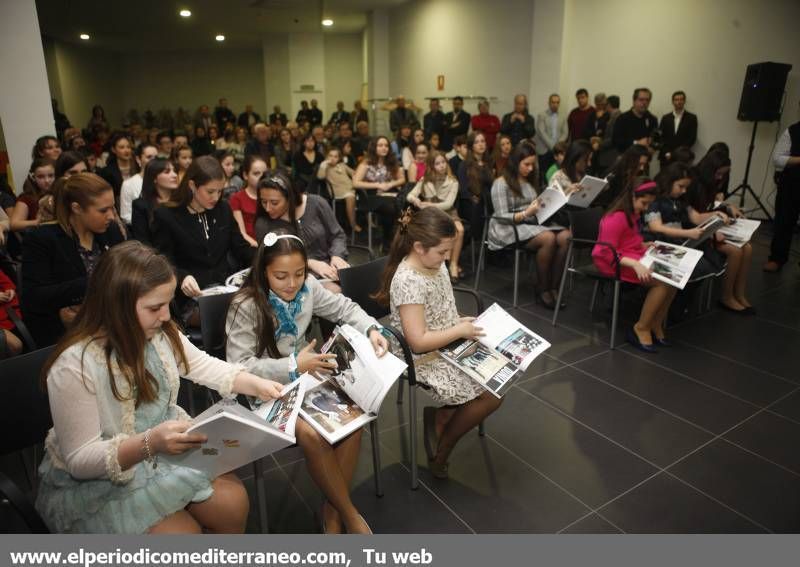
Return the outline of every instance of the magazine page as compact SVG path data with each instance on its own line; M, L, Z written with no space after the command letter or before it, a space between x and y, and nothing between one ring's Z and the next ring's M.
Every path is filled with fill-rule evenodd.
M514 378L520 374L518 367L497 351L477 341L466 339L461 339L450 344L440 350L440 355L447 361L456 366L487 390L499 398L511 387Z
M348 324L337 327L330 339L320 350L324 352L336 354L337 369L329 378L334 381L365 411L377 414L384 398L394 383L406 368L406 364L401 360L389 352L378 358L368 338Z
M652 269L653 277L663 282L683 290L689 280L696 265L703 255L702 251L660 241L656 241L647 251L641 260L642 264Z
M225 281L225 285L237 288L237 289L242 287L246 278L250 272L250 268L246 268L229 276Z
M696 227L703 231L699 239L688 239L681 245L691 248L696 248L724 226L724 222L721 217L714 215Z
M206 288L201 291L201 296L207 296L220 295L228 293L234 293L239 290L239 287L232 286L226 285L218 285Z
M565 205L568 201L567 197L557 184L548 187L537 199L539 202L539 209L535 215L539 224L544 224L548 219Z
M300 406L300 416L331 444L336 443L373 420L377 419L377 415L363 410L337 385L330 381L325 381L306 391Z
M515 319L506 311L495 302L475 320L475 324L483 329L485 336L480 338L480 342L502 354L515 365L521 368L523 372L527 369L531 362L549 348L551 344Z
M578 184L582 188L569 196L568 204L582 208L588 208L598 195L608 184L607 179L598 178L586 174L583 179Z
M262 404L255 410L251 413L259 418L263 419L269 425L291 436L295 436L295 426L300 407L300 401L302 400L305 390L305 383L299 380L296 380L283 388L280 398Z
M762 221L740 218L730 224L726 225L719 229L719 232L725 236L726 242L735 246L741 247L752 239L753 235L760 225Z

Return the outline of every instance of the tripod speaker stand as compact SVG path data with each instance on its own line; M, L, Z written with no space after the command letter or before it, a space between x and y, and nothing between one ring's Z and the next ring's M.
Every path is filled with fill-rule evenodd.
M736 187L733 191L728 194L729 197L739 194L739 208L744 212L752 212L760 209L766 217L766 220L773 221L773 218L751 186L748 181L754 147L755 139L758 123L758 121L754 121L753 126L744 176L742 183ZM744 211L745 199L748 194L754 199L758 206L748 211Z

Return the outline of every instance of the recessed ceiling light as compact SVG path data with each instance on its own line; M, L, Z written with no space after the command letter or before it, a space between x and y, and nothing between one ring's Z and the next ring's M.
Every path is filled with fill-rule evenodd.
M80 37L81 40L89 40L90 38L89 34L83 33L81 33L79 37Z
M215 36L216 41L221 42L225 40L225 36L221 34L219 34Z
M333 25L334 23L335 22L331 19L323 19L321 23L322 23L323 26L329 27Z
M186 18L190 17L192 14L192 12L190 10L186 9L182 9L179 13L180 16Z

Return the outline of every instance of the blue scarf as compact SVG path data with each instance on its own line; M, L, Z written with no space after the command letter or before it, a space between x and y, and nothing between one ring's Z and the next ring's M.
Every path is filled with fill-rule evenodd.
M288 302L282 299L270 289L269 296L270 304L277 319L278 326L275 332L276 341L283 336L288 335L296 338L298 334L298 330L296 322L297 315L301 312L304 301L308 293L307 285L305 283L300 290L299 290L294 299Z

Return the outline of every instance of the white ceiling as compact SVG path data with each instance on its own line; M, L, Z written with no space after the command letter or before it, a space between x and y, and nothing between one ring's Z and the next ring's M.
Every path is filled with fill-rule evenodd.
M396 6L408 0L137 0L133 2L118 0L36 0L41 32L45 36L73 43L85 43L92 46L124 51L192 49L205 48L236 48L261 46L261 36L277 33L324 31L328 33L352 33L365 29L368 11L376 8ZM177 12L185 8L192 11L191 18L181 18ZM323 18L334 19L334 26L325 29L321 24ZM91 35L89 42L82 42L78 37L82 32ZM218 34L226 35L225 43L217 43L214 38Z

